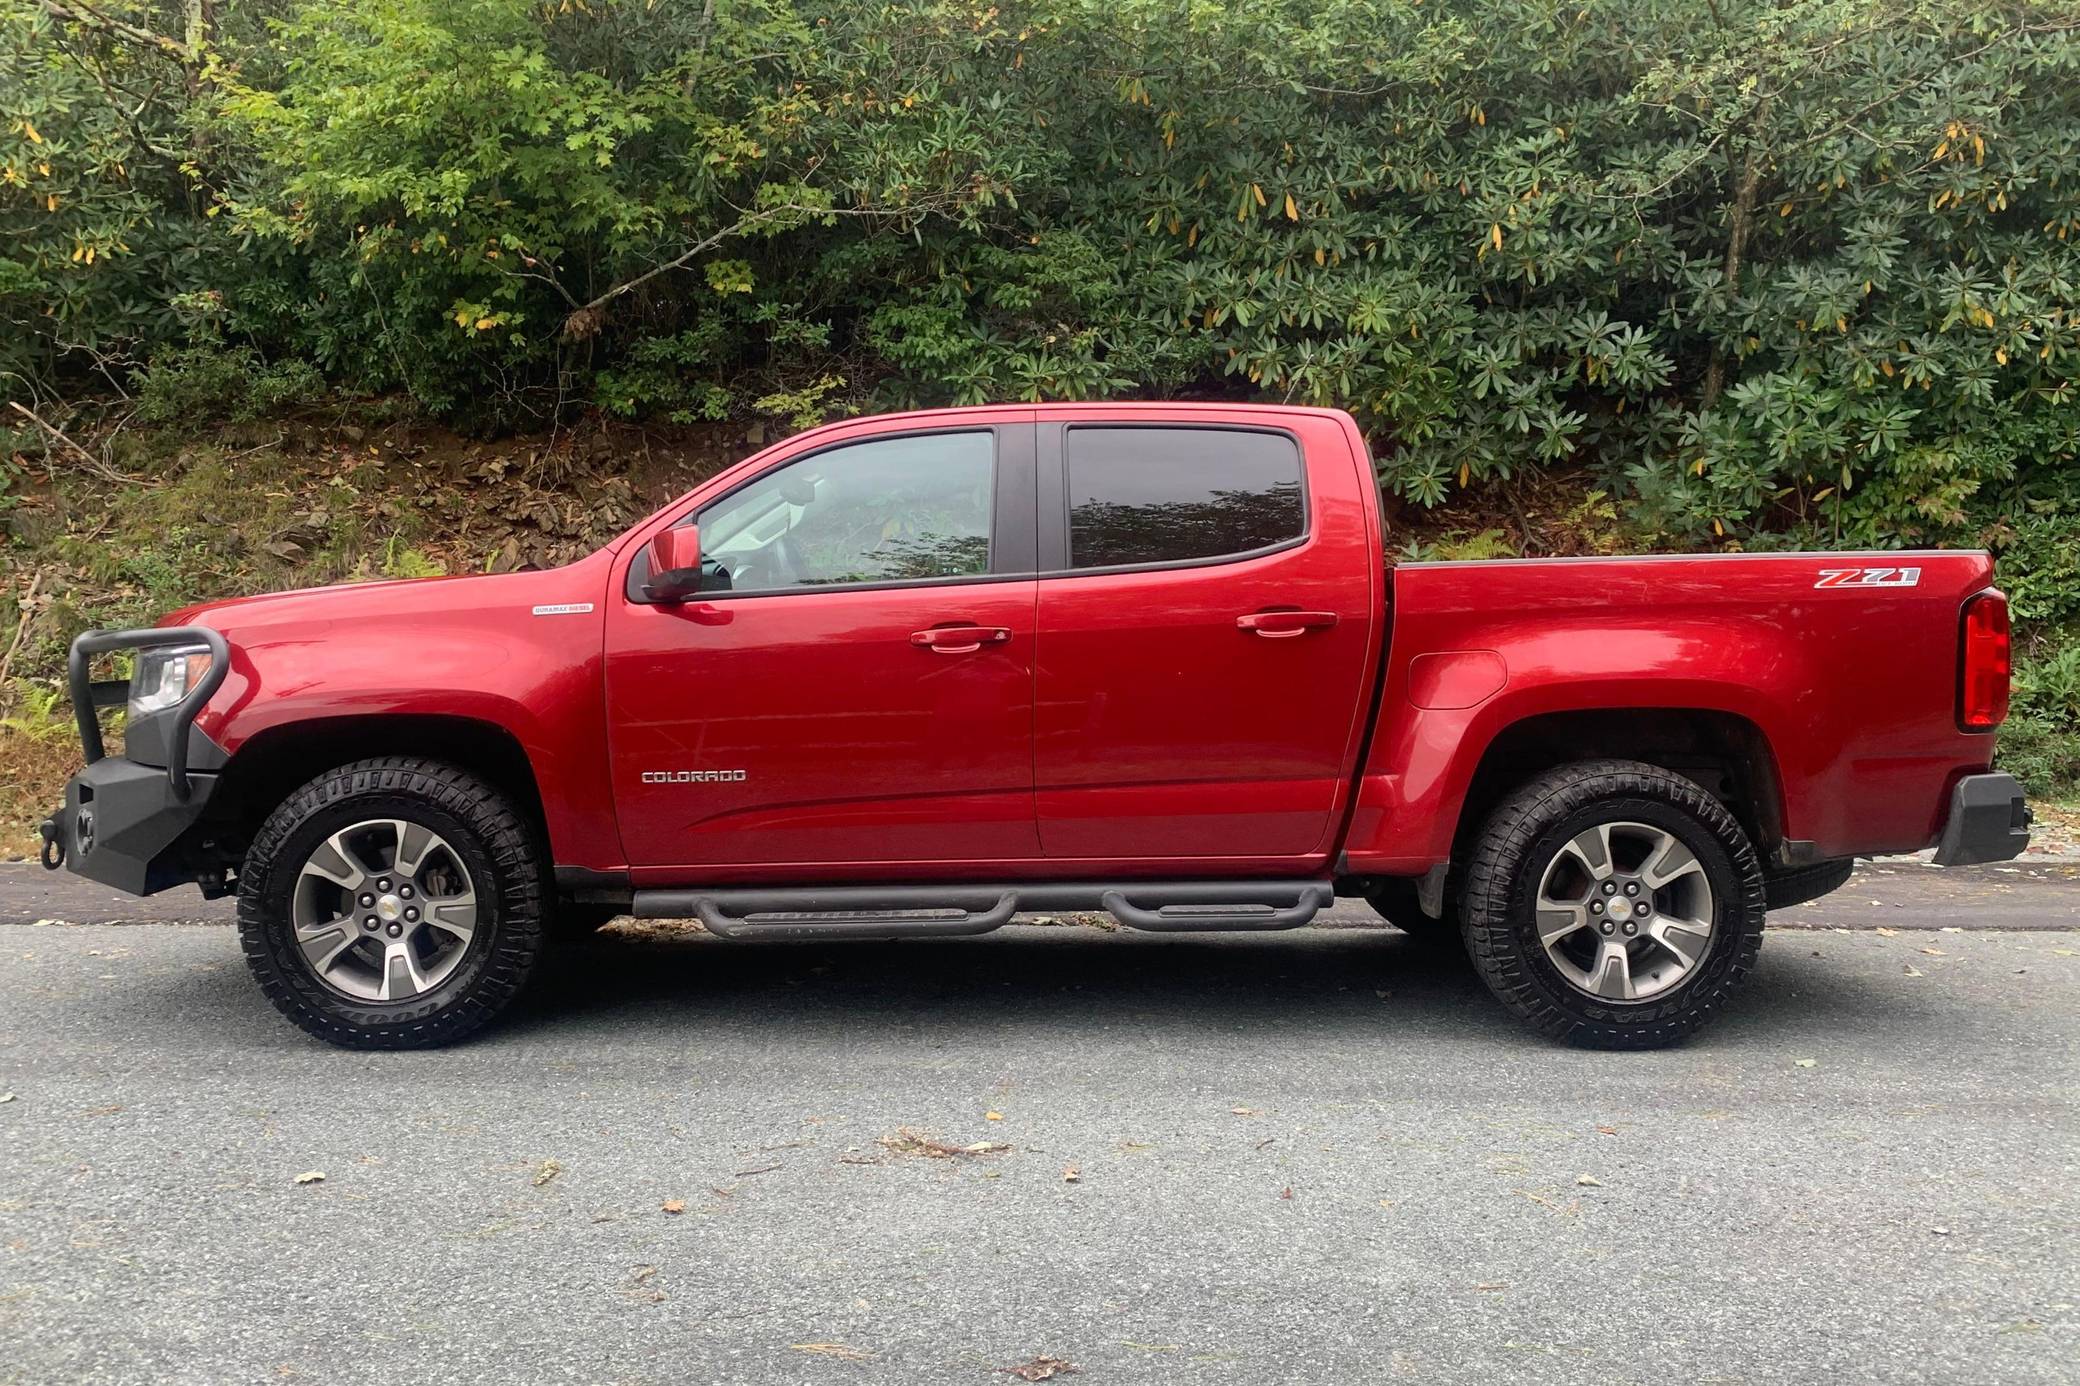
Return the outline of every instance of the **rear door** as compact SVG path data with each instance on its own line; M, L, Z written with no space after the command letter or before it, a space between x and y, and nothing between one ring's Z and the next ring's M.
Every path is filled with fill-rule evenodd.
M1034 621L1032 427L1018 421L875 435L810 448L701 503L687 518L698 524L704 568L727 575L728 587L673 606L643 601L640 571L632 572L607 631L610 748L621 833L632 867L686 869L798 865L804 875L965 874L961 864L1037 857L1030 726Z
M1040 427L1039 590L1035 718L1036 808L1042 845L1049 858L1112 860L1203 858L1297 859L1326 851L1360 733L1381 568L1359 486L1372 484L1333 416L1253 414L1276 424L1245 423L1232 413L1186 422L1101 417Z

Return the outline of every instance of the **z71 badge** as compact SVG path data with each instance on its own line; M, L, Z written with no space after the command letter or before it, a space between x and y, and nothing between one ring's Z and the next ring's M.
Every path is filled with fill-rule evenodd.
M1913 587L1919 584L1921 572L1920 567L1860 567L1821 570L1814 588L1853 587L1857 588L1894 587Z

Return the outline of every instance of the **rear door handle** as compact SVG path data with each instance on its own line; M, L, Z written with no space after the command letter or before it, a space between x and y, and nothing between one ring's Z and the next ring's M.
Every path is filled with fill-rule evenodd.
M1237 628L1265 638L1289 638L1305 634L1309 630L1333 627L1338 621L1337 613L1330 612L1282 610L1272 610L1246 614L1236 617Z
M986 644L1000 644L1010 641L1011 632L1008 628L970 625L946 625L913 632L909 638L912 645L942 654L953 654L974 652Z

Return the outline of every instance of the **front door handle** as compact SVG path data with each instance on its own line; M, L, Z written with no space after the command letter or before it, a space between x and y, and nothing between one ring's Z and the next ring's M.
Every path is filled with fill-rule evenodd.
M968 625L947 625L916 631L909 638L912 645L942 654L954 654L974 652L986 644L1000 644L1010 641L1011 632L1008 628Z
M1235 618L1238 629L1267 638L1288 638L1304 635L1308 630L1329 628L1337 624L1338 616L1332 612L1285 610L1272 610L1245 614Z

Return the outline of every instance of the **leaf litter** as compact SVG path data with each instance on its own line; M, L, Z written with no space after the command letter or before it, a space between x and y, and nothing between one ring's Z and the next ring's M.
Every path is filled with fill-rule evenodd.
M1037 1382L1049 1380L1055 1377L1080 1373L1080 1368L1065 1359L1048 1356L1037 1356L1024 1363L996 1369L997 1373L1013 1375L1026 1382Z
M790 1345L794 1351L848 1361L869 1361L876 1356L875 1352L840 1343L830 1342L799 1343Z
M958 1147L905 1126L891 1136L882 1137L877 1143L893 1154L938 1159L971 1157L1008 1152L1013 1148L1004 1142L980 1141Z

